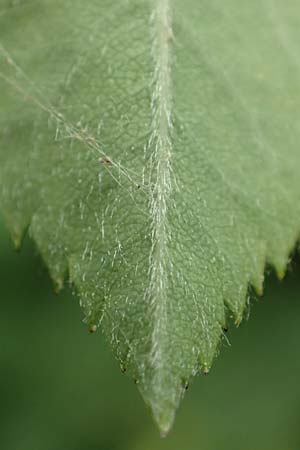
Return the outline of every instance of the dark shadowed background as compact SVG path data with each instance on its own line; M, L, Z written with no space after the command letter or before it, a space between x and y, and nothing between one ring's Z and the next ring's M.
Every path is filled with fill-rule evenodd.
M244 322L239 329L229 328L228 337L231 345L224 339L221 350L210 375L197 377L190 387L178 413L176 423L169 437L160 439L134 383L120 371L100 332L90 335L85 325L77 299L72 297L69 288L56 297L46 271L30 241L26 239L20 254L14 251L5 228L0 224L1 311L0 316L0 450L119 450L299 450L300 446L300 265L294 260L284 281L279 283L271 273L267 278L265 295L260 299L251 299L250 320Z

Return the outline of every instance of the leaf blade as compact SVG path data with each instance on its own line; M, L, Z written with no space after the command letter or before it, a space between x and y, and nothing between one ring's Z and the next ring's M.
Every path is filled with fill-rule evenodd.
M5 131L1 136L1 187L1 207L16 241L31 221L30 231L59 287L67 272L77 289L90 326L100 323L118 358L136 380L163 433L168 432L188 380L200 370L209 370L226 322L225 311L228 307L239 323L247 300L248 285L253 284L259 292L262 288L264 267L267 261L282 274L299 232L297 197L299 151L292 137L299 135L299 127L293 120L300 107L293 94L299 86L298 76L290 71L297 65L289 37L286 51L286 26L278 27L277 2L268 2L262 14L260 2L253 2L243 9L233 0L228 2L226 11L221 1L196 3L190 0L184 6L178 1L120 1L112 5L106 1L84 7L78 2L64 2L64 14L57 8L58 2L22 3L25 12L14 8L4 20L4 40L1 53L0 72L29 102L23 110L11 93L3 93L6 114L0 117ZM289 2L284 12L290 24L294 6ZM11 49L17 41L20 48L13 58ZM288 159L281 151L287 144L289 151ZM12 156L7 154L7 146L14 148ZM16 28L16 20L22 22L23 28ZM35 113L34 104L44 111Z

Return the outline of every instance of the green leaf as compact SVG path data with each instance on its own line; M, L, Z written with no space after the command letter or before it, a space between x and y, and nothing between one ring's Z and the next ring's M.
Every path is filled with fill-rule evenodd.
M300 229L299 174L300 103L298 94L300 86L299 29L299 6L292 0L283 3L276 0L241 2L237 1L121 0L114 1L44 0L0 0L0 99L0 203L3 216L18 247L27 227L59 289L68 275L79 296L88 323L92 330L100 324L122 366L133 377L163 434L169 430L177 407L190 378L200 371L208 373L229 315L240 323L247 301L249 284L261 293L266 263L271 264L282 278Z

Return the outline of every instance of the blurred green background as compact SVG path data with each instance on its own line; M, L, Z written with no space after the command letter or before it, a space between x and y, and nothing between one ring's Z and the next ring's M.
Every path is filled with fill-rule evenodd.
M286 278L281 284L272 274L267 278L266 293L263 298L251 302L250 320L243 323L238 330L232 326L228 333L229 344L224 338L220 353L209 376L196 377L179 410L174 428L166 439L160 438L133 382L122 373L99 332L92 335L88 333L77 301L68 290L56 297L46 271L30 241L26 239L20 254L13 251L8 234L0 222L1 313L0 318L0 449L7 450L184 450L300 450L300 333L300 265L294 261Z

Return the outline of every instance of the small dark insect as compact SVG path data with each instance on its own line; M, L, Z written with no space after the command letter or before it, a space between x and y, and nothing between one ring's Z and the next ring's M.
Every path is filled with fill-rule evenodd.
M108 165L108 166L112 165L112 161L111 158L106 155L102 156L99 160L101 164L102 163L104 165Z
M227 333L229 329L228 330L228 326L227 328L226 326L222 328L223 332L226 333Z
M95 325L91 325L89 328L89 332L91 333L95 333L97 329L97 326Z

